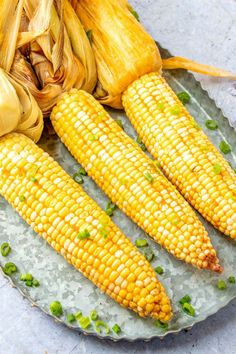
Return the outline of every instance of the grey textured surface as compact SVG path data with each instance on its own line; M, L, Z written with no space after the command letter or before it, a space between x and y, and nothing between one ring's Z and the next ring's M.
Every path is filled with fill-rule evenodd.
M70 331L46 317L38 310L32 309L27 301L22 299L16 290L10 288L6 281L0 277L0 353L18 354L39 353L102 353L142 353L148 354L153 352L164 353L177 353L181 354L190 353L223 353L232 354L236 352L236 339L234 335L236 327L236 302L234 302L214 316L193 328L190 332L168 337L163 341L156 340L150 343L139 343L135 344L102 342ZM163 0L132 1L139 13L144 23L151 33L163 46L168 48L173 54L187 56L199 61L214 64L236 72L235 50L236 46L236 2L232 0L198 0L194 2L185 0L180 1L174 0L167 1ZM200 77L202 84L216 100L218 104L231 119L235 119L236 88L235 83Z

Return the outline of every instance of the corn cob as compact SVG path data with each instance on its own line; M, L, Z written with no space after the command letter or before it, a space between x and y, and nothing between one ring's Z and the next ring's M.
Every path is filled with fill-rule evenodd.
M110 219L61 168L49 155L38 147L30 139L16 133L4 136L0 140L0 193L10 203L35 231L45 238L50 245L78 270L81 272L102 290L122 305L135 311L141 316L150 316L167 322L171 317L171 309L169 300L164 289L155 276L154 272L147 261L113 223ZM104 229L107 233L107 238L104 237Z
M222 270L210 240L204 228L188 204L171 184L163 175L153 161L147 157L133 140L129 138L126 134L95 99L86 92L74 89L63 95L51 115L51 120L55 130L63 142L78 161L85 168L88 173L118 207L120 208L157 242L177 258L198 267L218 271Z
M123 102L127 115L151 154L159 161L161 167L166 175L193 207L218 229L225 234L236 240L236 177L234 172L223 157L209 140L163 78L159 73L152 73L144 76L134 82L123 95Z

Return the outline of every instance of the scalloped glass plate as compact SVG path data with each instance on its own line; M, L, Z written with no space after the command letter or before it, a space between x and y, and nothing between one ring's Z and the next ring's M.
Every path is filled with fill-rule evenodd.
M109 334L96 332L93 325L82 333L99 336L101 338L110 338L114 340L125 339L131 341L139 339L148 340L155 337L162 337L168 333L177 332L184 328L188 328L214 314L236 296L236 285L228 284L227 290L219 291L216 285L218 276L210 272L197 270L175 259L150 239L148 241L155 254L155 258L151 263L153 267L160 265L164 270L164 274L159 276L173 302L174 317L167 330L163 330L156 327L153 320L140 318L135 314L121 307L101 292L90 282L71 266L36 234L31 229L4 200L0 197L0 242L9 242L13 250L7 258L0 257L1 266L8 261L15 262L20 271L12 276L12 283L34 304L49 314L49 305L53 300L58 300L63 304L64 313L59 321L76 330L81 331L78 324L69 325L66 320L66 313L81 310L84 315L89 315L90 311L96 310L100 317L104 321L111 327L117 322L123 330L118 336L111 330ZM227 120L192 75L183 71L173 72L165 74L167 80L176 92L187 91L191 97L191 102L187 107L214 144L218 146L220 141L224 139L229 142L232 147L232 153L226 156L235 168L236 138L235 131L230 127ZM208 223L200 217L209 233L224 268L224 273L219 277L225 279L230 275L236 275L235 269L236 259L236 243L219 233ZM48 153L54 157L71 176L78 170L79 166L56 136L44 136L39 143ZM127 217L120 210L116 210L113 220L126 235L130 235L133 242L137 237L146 238L145 234ZM85 177L84 190L104 209L108 200L104 194L89 177ZM197 316L191 317L182 312L178 304L179 299L186 294L190 294ZM40 282L40 288L27 288L19 279L19 273L31 272ZM110 111L115 119L120 119L123 123L126 131L132 138L136 138L135 132L123 112ZM206 130L205 121L210 118L215 119L219 125L219 129L215 131Z

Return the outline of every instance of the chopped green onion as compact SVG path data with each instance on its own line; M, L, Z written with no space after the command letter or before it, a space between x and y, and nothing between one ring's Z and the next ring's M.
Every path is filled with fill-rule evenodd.
M87 176L87 174L86 170L82 167L81 166L78 172L79 174L83 176Z
M192 305L187 302L185 302L182 306L183 311L190 316L194 317L195 315L195 310L192 306Z
M31 287L33 286L33 281L31 280L26 280L25 283L26 286Z
M213 167L213 169L216 175L220 174L222 171L222 166L219 164L215 164Z
M25 196L23 195L19 196L20 203L21 202L22 202L26 200Z
M219 146L220 149L222 153L227 154L231 152L231 148L225 141L221 141L220 145Z
M9 252L10 254L11 249L10 245L8 244L10 243L5 242L1 244L1 255L4 257L8 256Z
M80 232L79 233L77 237L79 240L83 240L86 239L90 237L90 234L88 230L86 229Z
M55 301L51 303L50 306L50 310L53 315L57 317L60 317L63 313L63 309L61 303L59 301Z
M151 183L155 182L154 181L154 178L153 177L149 172L145 172L144 175L145 178Z
M99 232L102 237L106 239L108 236L108 231L105 227L101 227L100 229L99 227Z
M90 325L90 321L89 317L83 317L83 316L79 318L79 323L82 329L85 329L89 327Z
M119 118L118 120L117 118L116 122L124 131L124 127L122 122Z
M67 315L67 322L71 323L75 321L76 319L74 314L70 313L68 314Z
M157 104L157 109L160 109L158 110L163 111L165 106L164 107L164 103L160 102L158 103Z
M98 314L94 309L92 312L91 310L90 317L92 321L96 321L98 318Z
M140 148L144 151L147 151L147 148L146 147L139 136L136 138L136 142L139 144Z
M187 92L181 92L177 94L177 96L181 102L185 105L187 103L189 103L191 97L190 96Z
M105 329L105 333L108 334L110 333L110 329L109 327L105 322L101 321L96 321L95 324L95 328L98 333L101 333L101 329L100 327L106 328Z
M136 247L141 248L139 247L144 247L148 246L148 243L146 239L136 239L135 242Z
M163 268L160 266L159 266L154 269L157 274L162 275L164 272Z
M20 276L20 280L23 281L32 281L33 279L33 278L32 274L28 273L24 274L21 274Z
M179 106L177 105L175 106L170 109L170 113L177 116L180 114L181 110Z
M216 121L214 120L207 120L205 123L206 127L210 130L214 130L218 129L218 125Z
M113 216L113 213L116 209L117 208L116 205L111 202L109 202L106 207L106 210L105 211L108 216Z
M86 34L89 40L92 41L92 38L93 34L91 29L87 31L86 30Z
M168 323L165 323L159 320L155 321L155 326L164 330L168 328Z
M39 287L40 286L40 282L36 279L33 279L32 285L35 287Z
M155 255L154 254L151 250L150 252L144 252L144 256L148 262L151 262L154 258Z
M74 315L76 320L79 320L82 316L82 312L80 311L79 311Z
M75 173L73 176L74 181L78 183L79 184L83 184L84 182L83 177L79 174L81 173Z
M33 183L37 182L37 179L35 177L31 177L30 179L32 183L33 181Z
M119 325L117 324L115 324L112 328L113 332L117 334L119 334L121 331L121 329Z
M7 262L3 268L3 271L5 274L10 276L12 274L16 272L17 272L17 267L14 263L10 262L8 262L8 264Z
M226 282L223 280L218 280L217 284L217 288L220 290L225 290L227 287Z
M228 278L228 282L232 284L235 284L236 282L236 280L234 276L229 276Z
M184 303L190 303L191 301L191 297L188 295L186 295L180 299L179 302L182 306Z

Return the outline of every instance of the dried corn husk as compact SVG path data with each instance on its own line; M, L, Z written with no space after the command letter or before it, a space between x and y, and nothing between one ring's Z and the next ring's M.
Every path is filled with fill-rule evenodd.
M19 82L10 75L6 73L3 69L0 69L0 83L1 87L0 94L0 137L8 133L13 131L17 131L22 133L26 135L36 142L38 141L41 136L43 128L43 118L42 113L37 103L27 88L23 87Z
M211 66L200 64L184 58L176 57L166 59L162 61L158 50L154 41L147 33L134 16L135 12L126 0L71 0L71 3L86 30L92 30L93 35L92 45L94 50L98 73L98 83L96 88L95 95L101 102L116 108L122 108L121 99L122 94L133 81L142 75L154 71L158 71L162 69L171 69L182 68L208 75L235 79L235 75L223 70Z
M41 135L43 128L43 120L42 113L37 103L27 88L23 87L20 82L7 72L9 72L15 59L15 51L19 38L19 31L22 13L23 11L23 1L19 0L16 1L2 0L0 10L0 82L1 86L0 95L0 136L13 131L18 131L23 133L31 138L35 141L38 141Z
M33 79L28 84L29 89L36 99L43 112L44 116L48 116L52 108L55 104L59 96L65 91L69 90L74 87L92 92L97 81L97 77L96 66L93 52L90 43L82 26L71 5L68 0L25 0L24 5L24 9L29 22L28 28L30 32L34 33L35 39L30 45L29 55L32 66L37 76L40 86ZM27 63L23 56L14 59L15 61L11 73L27 86L28 76L24 74ZM43 33L43 35L35 37L38 33ZM32 78L32 69L30 74Z

